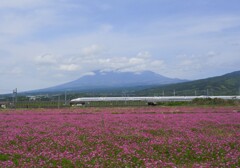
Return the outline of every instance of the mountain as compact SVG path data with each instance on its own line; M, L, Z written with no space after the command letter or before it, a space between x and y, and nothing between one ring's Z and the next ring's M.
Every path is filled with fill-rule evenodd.
M236 71L231 73L230 73L220 76L203 79L192 81L175 84L173 84L162 86L154 87L149 89L145 89L140 91L135 92L136 95L158 95L162 96L163 94L166 96L173 96L175 91L175 95L183 95L181 96L188 95L239 95L240 93L240 71Z
M127 72L109 71L103 72L105 71L95 71L94 70L93 75L90 75L84 76L76 80L63 84L45 89L37 90L37 92L47 92L66 91L64 90L73 91L89 90L104 89L118 88L131 87L144 86L161 85L175 83L183 82L187 80L185 80L169 78L153 72L149 71L145 71L136 73L132 72Z

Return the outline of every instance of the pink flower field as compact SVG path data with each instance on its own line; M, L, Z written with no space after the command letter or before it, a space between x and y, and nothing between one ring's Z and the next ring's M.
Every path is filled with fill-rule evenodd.
M8 110L0 111L0 167L110 167L149 167L153 168L158 167L240 167L240 109L237 107L210 107L206 108L200 107L130 107L126 108L90 108L68 109Z

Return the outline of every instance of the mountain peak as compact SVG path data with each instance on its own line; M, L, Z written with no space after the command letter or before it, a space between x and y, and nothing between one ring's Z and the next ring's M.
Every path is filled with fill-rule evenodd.
M96 70L90 75L86 75L76 80L64 84L49 88L46 89L49 90L59 91L64 90L79 90L94 89L103 88L107 89L108 88L112 88L142 86L159 85L175 83L183 82L186 80L175 79L169 78L156 73L151 71L129 72L124 72L116 70L114 71L100 70Z

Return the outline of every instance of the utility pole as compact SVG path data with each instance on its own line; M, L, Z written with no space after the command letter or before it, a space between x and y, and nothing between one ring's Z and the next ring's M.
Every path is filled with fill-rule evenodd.
M175 88L173 93L174 95L175 97Z
M164 89L162 92L162 96L164 96Z
M13 105L15 108L15 105L17 101L17 88L13 90Z
M65 90L65 105L67 105L67 94Z
M15 90L13 90L12 99L13 107L15 103L15 96L14 98L15 94L14 96Z
M17 87L15 90L15 95L16 93L15 98L16 104L18 100L17 97Z
M58 110L60 106L60 95L58 95Z

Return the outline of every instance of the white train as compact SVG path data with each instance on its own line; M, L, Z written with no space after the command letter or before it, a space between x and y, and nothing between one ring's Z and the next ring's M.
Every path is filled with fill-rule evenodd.
M100 102L125 101L144 101L148 103L164 102L169 101L190 101L197 98L212 98L210 99L218 98L228 100L236 100L236 99L240 100L240 96L165 96L161 97L89 97L72 99L70 102L70 104L80 104L82 105L88 102Z

